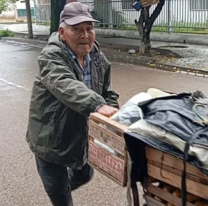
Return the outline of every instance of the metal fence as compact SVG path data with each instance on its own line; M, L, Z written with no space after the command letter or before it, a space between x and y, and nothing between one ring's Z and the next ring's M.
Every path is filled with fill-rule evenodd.
M202 33L208 33L208 0L166 0L165 4L159 16L155 22L153 27L153 31L167 32L171 32ZM108 28L130 30L135 30L137 29L134 23L135 19L139 20L140 13L132 9L132 4L135 0L79 0L79 1L88 5L94 18L98 19L101 22L95 26L102 28ZM50 22L50 0L36 0L35 10L36 22ZM155 5L150 8L150 13L152 13L155 8Z
M51 11L50 0L34 0L34 5L35 19L36 23L41 24L48 24L50 23Z
M153 29L154 31L171 32L176 32L199 33L208 33L208 0L166 0L165 4L159 16L155 22ZM131 30L137 29L134 23L134 19L139 19L140 12L133 10L131 5L135 1L131 0L82 0L80 1L89 5L93 16L99 20L100 20L100 24L98 26L102 28L109 28ZM156 5L152 5L150 13L152 13Z

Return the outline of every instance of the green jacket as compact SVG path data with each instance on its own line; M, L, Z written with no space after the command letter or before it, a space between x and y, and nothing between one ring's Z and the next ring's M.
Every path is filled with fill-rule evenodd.
M111 86L110 79L111 76L110 65L103 53L99 49L98 45L95 41L93 52L90 53L91 63L92 90L88 89L86 85L83 82L80 69L74 62L64 45L60 40L58 33L53 33L50 38L47 46L43 49L38 58L39 66L35 79L33 87L29 113L29 120L26 139L32 151L40 157L47 161L74 168L77 168L82 166L87 157L87 119L90 113L94 112L97 106L103 104L107 104L118 108L118 96L113 90Z

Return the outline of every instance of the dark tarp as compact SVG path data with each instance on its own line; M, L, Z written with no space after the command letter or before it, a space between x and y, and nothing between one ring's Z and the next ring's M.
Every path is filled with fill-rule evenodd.
M203 166L197 158L188 155L189 146L195 143L206 146L208 147L208 125L204 124L203 117L208 118L208 99L200 99L193 98L193 94L183 93L182 94L171 96L153 99L143 102L138 105L142 110L144 114L144 120L150 123L160 127L164 129L169 132L174 134L186 142L186 147L184 152L182 152L173 145L171 145L156 139L134 133L126 132L125 135L125 139L129 153L133 163L132 168L132 181L138 181L142 182L147 175L147 167L145 153L145 145L148 145L161 151L168 153L184 160L184 167L186 161L192 164L200 169L204 174L208 175L208 171L202 168ZM186 174L186 170L184 169L182 180L183 201L183 205L185 205L186 199L186 186L185 182Z

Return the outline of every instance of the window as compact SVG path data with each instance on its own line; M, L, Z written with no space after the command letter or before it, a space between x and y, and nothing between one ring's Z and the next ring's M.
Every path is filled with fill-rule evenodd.
M206 0L190 0L190 10L208 10L208 1Z
M134 1L135 0L122 0L122 9L124 10L129 9L133 9L132 6L132 5Z

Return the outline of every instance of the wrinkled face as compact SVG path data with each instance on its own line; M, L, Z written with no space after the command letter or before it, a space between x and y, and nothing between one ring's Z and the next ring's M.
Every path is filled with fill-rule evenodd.
M93 24L90 22L85 22L72 26L67 25L65 28L59 28L59 33L62 40L63 41L67 42L66 43L77 56L85 56L90 53L93 47L93 44L95 40L95 33Z

